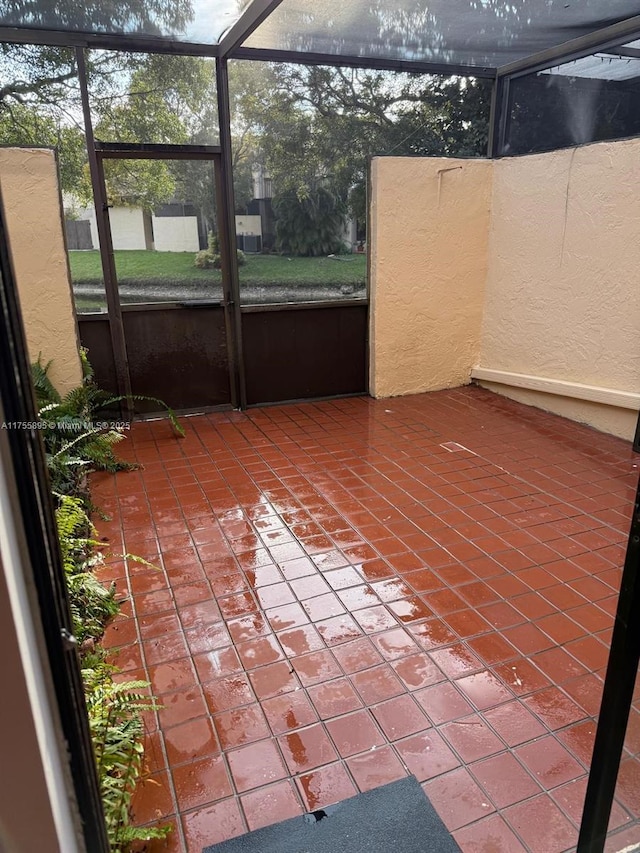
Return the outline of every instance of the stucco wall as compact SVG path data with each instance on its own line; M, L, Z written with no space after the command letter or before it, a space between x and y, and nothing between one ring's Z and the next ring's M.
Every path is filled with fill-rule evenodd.
M6 149L0 149L0 185L7 221L7 228L30 358L35 361L41 352L45 361L52 360L51 379L62 393L79 384L82 376L78 352L78 339L63 231L63 222L55 155L53 151L42 149Z
M468 384L471 369L478 359L487 264L492 168L490 161L438 158L375 158L371 165L370 230L370 318L370 393L379 398Z
M637 283L640 258L640 140L634 139L495 161L489 255L480 362L483 368L526 374L630 392L640 392L640 288ZM633 434L634 412L604 405L564 399L555 395L491 385L496 390L628 438Z

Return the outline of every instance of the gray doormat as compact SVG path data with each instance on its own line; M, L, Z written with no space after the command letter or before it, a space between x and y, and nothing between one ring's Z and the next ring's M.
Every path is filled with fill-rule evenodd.
M426 797L415 777L411 776L364 793L322 810L278 823L206 848L202 853L460 853L460 849Z

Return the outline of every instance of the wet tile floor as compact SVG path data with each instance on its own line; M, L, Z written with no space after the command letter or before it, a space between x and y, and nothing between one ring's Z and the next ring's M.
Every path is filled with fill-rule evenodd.
M101 574L130 599L104 638L126 677L148 678L162 703L161 711L146 715L148 775L133 803L137 823L164 821L175 826L169 841L151 843L147 849L199 853L206 845L334 802L413 773L465 853L554 853L572 849L576 840L637 472L629 444L474 387L390 400L356 398L186 418L186 439L174 439L166 422L135 424L123 454L143 464L141 471L93 477L93 500L113 518L97 525L115 553L136 553L160 569L112 558ZM636 819L640 793L640 713L633 711L611 825L610 851L640 840Z

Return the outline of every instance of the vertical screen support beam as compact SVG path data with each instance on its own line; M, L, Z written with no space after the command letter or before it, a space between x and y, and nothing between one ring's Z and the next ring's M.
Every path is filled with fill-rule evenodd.
M509 78L496 76L493 83L490 113L487 157L492 158L497 158L503 153L504 149L509 89Z
M116 375L118 392L130 400L132 395L124 331L108 212L108 201L106 195L103 164L101 158L97 155L91 116L85 58L83 48L76 48L75 55L81 94L88 157L100 247L100 251L108 313L109 324ZM127 406L130 413L130 402Z
M228 259L229 292L231 296L227 309L231 317L234 357L230 366L232 374L232 399L234 407L245 410L247 406L246 386L242 340L242 321L240 309L240 289L235 226L235 199L233 181L233 170L230 109L227 58L217 57L216 62L216 75L221 157L221 197L222 207L218 223L220 238L225 248Z
M640 481L636 494L605 680L577 848L577 853L601 853L604 849L633 696L640 662L640 541ZM640 436L640 416L636 436ZM638 450L636 442L633 449Z

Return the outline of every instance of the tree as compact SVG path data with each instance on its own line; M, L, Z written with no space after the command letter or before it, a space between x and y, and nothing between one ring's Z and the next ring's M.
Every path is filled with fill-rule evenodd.
M339 235L346 219L346 208L340 197L324 186L319 185L311 189L302 186L298 191L292 188L287 189L274 198L274 207L277 219L276 224L277 248L281 252L298 256L319 256L341 252L342 246Z
M263 65L241 62L231 65L232 74L244 74L244 84L233 102L234 138L243 130L243 145L236 148L236 162L251 159L264 163L272 177L275 194L293 192L303 195L321 184L342 200L363 230L366 219L366 175L368 158L373 155L421 155L482 156L486 150L491 86L482 81L353 69L289 65Z

